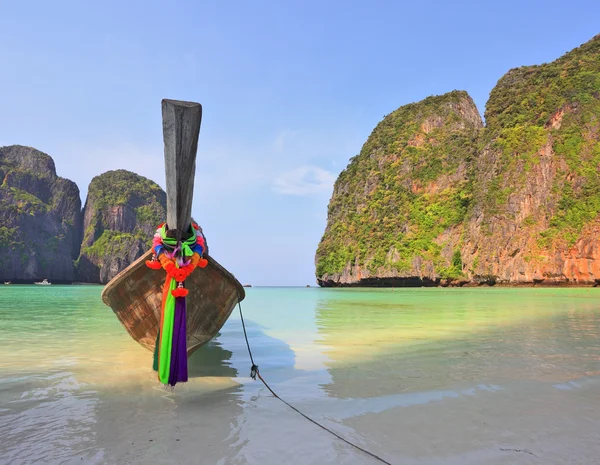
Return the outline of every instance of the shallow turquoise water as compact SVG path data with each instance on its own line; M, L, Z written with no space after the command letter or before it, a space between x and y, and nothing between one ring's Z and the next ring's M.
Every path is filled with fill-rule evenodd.
M600 453L600 289L361 289L251 288L242 303L255 359L263 375L281 396L346 437L396 463L566 463L581 454L579 464ZM171 391L159 386L151 369L151 354L131 340L112 313L100 300L101 286L15 286L0 287L0 463L374 463L291 412L248 376L250 366L238 314L234 313L217 338L190 358L190 382Z

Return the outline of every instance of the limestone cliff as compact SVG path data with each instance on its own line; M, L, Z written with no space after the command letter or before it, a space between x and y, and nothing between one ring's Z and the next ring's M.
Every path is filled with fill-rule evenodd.
M104 173L94 178L90 183L83 213L83 239L80 256L76 265L77 281L106 283L149 249L157 225L165 220L166 214L166 194L156 183L129 171L118 170Z
M467 275L476 281L490 279L500 283L593 284L600 280L600 252L599 248L600 216L600 35L548 65L522 67L509 71L498 83L491 93L486 109L486 128L475 170L477 182L472 211L467 222L462 257Z
M486 125L484 129L472 101L464 92L454 92L400 108L385 118L375 129L361 150L337 180L329 207L327 228L316 254L317 279L321 285L413 285L455 283L593 284L600 281L599 243L600 219L600 35L552 63L510 70L496 85L486 106Z
M20 146L0 147L0 281L31 282L46 278L55 283L79 281L89 283L106 283L149 249L157 225L166 219L166 194L157 184L132 172L121 170L107 172L94 178L89 186L85 207L82 212L78 187L71 181L58 177L51 157L33 148Z
M78 187L71 181L57 176L55 166L51 157L33 148L15 145L0 148L0 280L11 280L15 282L29 282L45 278L58 282L69 282L73 280L73 268L72 261L79 254L81 223L81 204Z
M373 284L389 282L422 284L430 282L438 277L457 278L461 276L461 267L456 260L463 224L472 193L471 172L479 135L483 124L475 105L466 92L455 91L445 95L430 97L419 103L403 106L386 117L375 129L359 153L337 179L329 206L327 228L317 251L317 277L321 285L354 284Z

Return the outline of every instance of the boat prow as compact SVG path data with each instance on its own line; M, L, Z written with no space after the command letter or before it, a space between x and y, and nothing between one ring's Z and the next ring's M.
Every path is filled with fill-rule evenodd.
M102 301L112 308L117 317L133 339L152 352L155 346L160 320L162 293L165 277L164 270L152 270L145 266L145 261L151 258L152 253L149 251L116 276L107 284L102 293ZM245 290L237 279L211 257L208 257L208 267L193 272L188 279L189 295L187 299L187 348L188 356L215 336L222 327L237 304L245 298Z
M163 99L162 103L163 135L165 150L165 161L167 218L165 236L177 241L188 240L192 228L191 217L197 146L203 109L199 103ZM148 251L110 281L102 291L102 299L113 311L134 340L150 350L154 350L161 321L161 316L165 270L153 270L144 263L152 257L153 251ZM215 336L228 318L235 307L245 296L244 288L231 274L203 251L208 261L206 268L197 269L185 279L185 288L189 293L185 298L186 347L188 356Z

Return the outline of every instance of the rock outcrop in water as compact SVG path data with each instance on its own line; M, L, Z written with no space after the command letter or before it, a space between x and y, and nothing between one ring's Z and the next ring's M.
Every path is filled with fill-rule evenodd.
M464 92L454 92L402 107L386 117L375 129L359 153L337 179L329 207L327 227L316 254L316 274L320 285L430 285L490 283L521 284L597 284L600 280L600 255L598 237L600 228L600 35L552 63L510 70L496 85L487 104L485 129L469 96Z
M158 224L162 222L166 216L166 194L156 183L129 171L118 170L107 172L94 178L90 184L83 214L83 239L80 256L76 266L77 281L106 283L150 248L153 235Z
M74 182L57 176L53 158L33 148L14 145L0 148L0 259L0 281L31 282L46 278L55 283L69 283L76 281L91 283L106 283L149 249L156 226L166 219L166 194L157 184L146 178L125 170L110 171L94 178L89 186L85 206L82 212L79 189Z
M0 280L29 281L45 278L49 278L56 281L69 282L74 279L73 260L78 257L81 238L81 204L78 187L71 181L57 176L54 162L51 157L31 147L17 146L0 147Z

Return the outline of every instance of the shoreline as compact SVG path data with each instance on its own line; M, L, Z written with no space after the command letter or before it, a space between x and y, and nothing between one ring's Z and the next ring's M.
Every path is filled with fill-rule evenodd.
M430 288L465 288L472 289L483 288L487 289L494 288L539 288L556 289L560 288L575 289L579 288L583 289L587 289L600 287L600 283L533 283L529 282L511 283L497 283L493 284L483 283L470 282L462 284L450 284L442 283L438 284L406 285L380 284L367 284L353 283L316 285L308 287L304 285L271 285L251 286L255 288L280 288L325 289L403 289ZM51 285L60 286L106 286L106 284L98 283L72 282L51 282ZM25 286L35 285L35 282L12 282L8 285Z
M421 288L425 287L438 288L491 288L495 287L504 288L594 288L600 286L600 280L581 282L555 281L549 281L543 280L537 281L509 282L487 281L453 281L433 280L417 278L373 278L355 283L337 283L330 281L319 281L318 286L322 288Z

